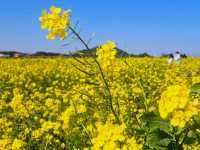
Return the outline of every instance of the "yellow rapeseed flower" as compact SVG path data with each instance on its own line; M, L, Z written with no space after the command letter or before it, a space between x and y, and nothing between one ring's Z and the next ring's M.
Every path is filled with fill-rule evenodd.
M12 144L12 150L23 150L25 145L27 144L23 141L19 139L14 139L14 140Z
M0 139L0 148L1 150L5 150L8 149L9 145L11 144L11 140L9 139Z
M64 40L67 36L67 31L65 30L69 27L70 23L69 17L70 15L70 11L64 11L60 8L58 8L53 6L50 8L50 12L47 12L45 9L42 13L42 15L39 19L41 24L41 28L43 29L47 29L49 32L47 36L48 41L49 40L52 40L56 38L60 38L60 40Z
M171 124L178 127L183 128L185 125L193 116L198 114L197 104L199 103L195 102L191 102L190 99L189 95L190 91L186 86L174 85L169 87L168 88L168 89L162 93L161 98L159 102L159 108L160 116L164 119L169 119Z
M120 125L115 125L110 122L108 122L105 124L98 123L97 126L98 133L97 137L96 137L92 139L93 147L92 149L95 150L99 149L103 149L107 150L112 148L113 149L119 149L117 145L116 146L116 141L123 141L125 138L124 134L123 136L124 128L125 128L124 124Z
M168 87L166 91L163 92L161 96L161 100L159 102L159 111L162 118L168 118L166 117L176 109L180 109L185 107L189 100L189 91L187 87L178 85L174 85L169 87Z
M107 68L111 66L114 61L116 57L117 51L115 50L116 46L116 44L112 41L108 41L108 42L102 45L98 48L97 49L96 51L97 59L100 63L102 67L106 69Z

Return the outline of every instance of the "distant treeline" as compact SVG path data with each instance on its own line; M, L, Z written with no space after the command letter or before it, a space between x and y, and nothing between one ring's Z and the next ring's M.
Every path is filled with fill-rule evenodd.
M96 47L89 50L81 50L75 51L71 53L66 54L62 53L49 52L41 51L36 52L32 54L17 52L19 51L0 51L0 57L55 57L59 56L68 57L96 57ZM117 57L154 57L154 56L149 54L145 52L146 53L136 54L130 54L123 50L118 48L116 48L117 52ZM161 57L167 57L171 54L162 54ZM185 54L180 55L184 58L185 58L188 56Z

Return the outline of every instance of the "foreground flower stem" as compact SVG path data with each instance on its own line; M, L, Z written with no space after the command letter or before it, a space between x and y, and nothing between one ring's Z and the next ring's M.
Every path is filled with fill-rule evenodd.
M114 109L113 104L111 92L107 81L106 82L105 76L101 67L99 63L95 57L94 56L94 60L98 67L102 78L106 88L108 92L109 101L110 105L110 108L118 124L121 124L120 118L119 117ZM71 30L74 34L81 42L85 47L87 50L90 50L89 46L87 44L82 38L79 34L80 33L77 33L73 27L69 26L69 30Z

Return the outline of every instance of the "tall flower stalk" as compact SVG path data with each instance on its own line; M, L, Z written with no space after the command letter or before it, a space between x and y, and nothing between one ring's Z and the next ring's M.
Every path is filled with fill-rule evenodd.
M45 9L42 14L42 15L39 19L41 24L41 28L43 29L47 29L49 33L48 32L47 39L49 40L53 40L56 38L60 38L58 39L63 40L67 37L69 29L73 34L74 34L85 47L87 50L91 50L90 49L88 45L85 41L75 29L71 26L70 21L70 10L64 11L60 8L58 8L53 6L50 8L50 12L47 12ZM102 67L98 60L94 57L94 61L97 65L100 72L100 74L104 83L106 90L108 94L109 104L111 110L114 116L117 123L120 124L121 122L119 116L116 112L113 106L113 100L111 92L109 86L108 82L105 77ZM112 41L107 44L112 46L106 48L111 51L112 58L115 57L116 51L111 49L115 49L115 45ZM101 50L103 51L106 47L106 45L104 45L104 47L99 48L98 51L97 55L99 55L98 58L102 59L102 56L99 51Z

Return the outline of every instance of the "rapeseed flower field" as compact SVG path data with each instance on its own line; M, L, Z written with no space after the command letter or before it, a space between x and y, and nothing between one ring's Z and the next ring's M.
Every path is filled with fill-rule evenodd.
M184 59L180 65L168 65L165 58L111 58L112 62L102 65L102 70L108 85L109 93L97 65L92 58L80 58L80 63L72 58L29 58L7 59L1 59L0 64L1 68L0 79L0 117L0 149L88 149L99 149L112 150L121 149L172 149L178 144L187 149L199 148L200 125L199 106L198 107L199 94L190 92L190 87L200 81L200 76L198 71L200 64L200 58L190 58ZM104 48L112 47L113 43L107 42L108 46L104 45L98 49ZM105 56L97 51L99 61ZM78 66L82 71L74 67L74 65ZM114 54L112 49L111 53Z
M182 60L180 64L167 64L166 58L152 57L137 58L131 57L125 57L121 58L117 57L116 45L114 41L109 41L96 48L96 57L91 57L67 58L63 57L51 58L22 58L0 59L0 149L5 150L109 150L179 150L183 149L188 150L200 150L200 115L199 111L200 89L200 58L195 58L189 57ZM65 11L60 8L52 6L49 12L45 10L40 18L41 28L48 30L47 39L52 40L58 38L63 41L68 35L70 30L89 51L89 48L87 44L75 30L72 26L70 20L70 11Z

